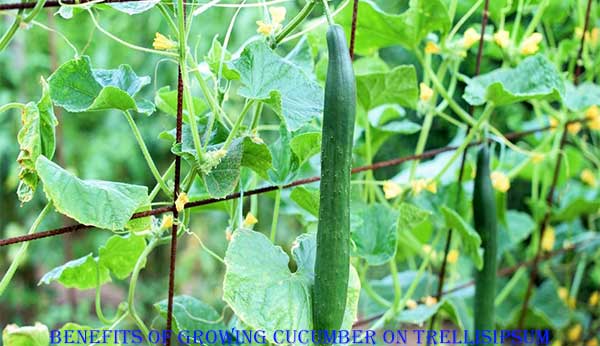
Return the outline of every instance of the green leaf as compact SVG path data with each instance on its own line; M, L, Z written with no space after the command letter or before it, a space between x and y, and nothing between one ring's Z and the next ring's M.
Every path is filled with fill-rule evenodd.
M246 46L239 59L234 61L230 64L240 75L240 79L243 86L238 92L241 96L251 99L260 100L271 106L276 113L284 120L289 130L295 130L321 116L323 108L323 100L324 96L322 88L313 80L306 75L302 69L277 55L262 41L255 41Z
M566 82L566 95L564 101L569 110L576 111L582 111L594 105L600 106L600 86L597 85L590 82L586 82L575 87L571 82Z
M243 143L243 139L236 139L231 144L226 154L216 166L207 174L202 175L205 185L211 197L216 198L222 198L233 192L240 178L240 174L244 147Z
M319 189L313 188L309 188L300 186L293 189L289 197L295 202L302 208L307 211L314 216L318 218L319 212L319 207L320 203L319 196Z
M554 65L543 55L538 54L527 58L520 63L514 68L501 68L486 74L470 79L464 93L463 98L471 105L475 106L482 105L487 102L492 102L497 106L505 105L517 102L540 99L551 99L549 100L561 99L565 93L565 86L562 78Z
M293 154L291 144L291 135L285 126L281 125L280 128L280 135L278 139L269 146L272 156L272 166L268 173L270 179L274 184L282 185L286 183L294 177L299 165L299 163L295 155Z
M355 255L363 258L371 265L381 265L386 263L393 258L396 252L398 239L398 233L397 229L399 216L398 212L382 204L375 203L370 205L359 208L355 213L359 221L351 223L351 235L354 246L354 251Z
M128 65L122 65L116 70L92 69L89 57L84 56L69 61L60 66L49 78L50 94L53 102L59 106L70 112L83 112L113 109L122 110L133 110L141 113L150 114L154 112L154 105L147 101L137 101L133 98L142 87L150 83L150 77L138 77Z
M20 327L14 324L7 324L2 333L2 343L7 346L48 346L50 343L50 337L48 327L38 322L36 322L34 326L26 326Z
M41 154L52 159L55 149L55 127L59 124L54 114L52 103L49 96L47 83L42 79L42 98L36 103L31 102L25 105L25 109L21 112L21 120L22 126L17 136L17 139L20 146L20 150L17 161L21 167L19 174L20 181L17 191L20 202L25 203L31 200L37 187L38 177L35 165L37 159Z
M105 245L99 248L99 264L107 268L119 279L123 279L127 278L134 268L137 261L146 247L146 242L143 237L132 234L129 234L125 236L120 236L116 235L109 238Z
M195 149L191 127L187 124L183 124L182 131L182 140L180 144L176 142L176 129L165 131L159 134L159 138L166 140L172 143L171 151L176 155L183 157L189 164L198 169L200 169L196 151ZM227 131L220 122L216 122L212 132L210 135L209 144L211 146L216 146L225 141L228 135ZM198 132L202 143L206 143L208 134L206 120L208 119L202 118L197 125Z
M448 10L441 0L410 0L409 9L401 14L392 14L384 11L372 0L361 0L359 4L359 14L356 31L356 52L361 55L371 55L381 48L389 47L399 44L410 49L415 49L428 34L434 31L447 32L451 26L451 21ZM344 27L345 31L349 34L352 21L352 6L347 6L336 18L337 22Z
M164 86L156 92L154 101L158 109L163 112L169 115L176 117L177 115L177 90L170 90L170 86ZM192 97L192 99L194 110L194 115L199 116L207 111L208 107L205 102L201 99L196 97ZM186 123L189 122L189 112L186 106L183 110L183 118ZM184 95L184 105L187 104L187 99Z
M542 284L536 291L531 300L529 306L535 313L541 317L551 326L556 329L562 329L568 325L570 318L570 312L564 301L558 295L558 286L551 280L545 280Z
M289 258L281 248L273 245L265 235L250 230L240 229L235 231L225 256L226 272L223 287L223 298L241 320L251 328L257 330L265 330L268 338L278 329L296 330L312 329L312 308L311 295L314 278L314 266L316 251L316 238L314 233L303 234L298 237L291 251L298 268L293 274L288 267ZM348 291L348 298L344 320L341 329L350 329L356 315L360 283L356 272L352 267Z
M500 257L506 251L512 250L514 248L529 236L535 229L536 225L530 215L526 213L513 210L509 210L506 214L505 220L499 224L500 228L498 234L498 256Z
M113 8L121 12L131 15L142 13L149 10L161 1L159 0L145 0L143 1L139 1L115 3L109 3L108 5Z
M231 61L232 57L231 53L223 48L216 35L213 39L212 44L210 49L205 57L205 60L214 76L221 76L228 80L235 80L240 78L239 73L235 70L230 68L228 63Z
M44 186L44 191L47 197L59 212L83 224L111 230L122 230L138 207L148 199L147 187L114 182L95 180L81 180L41 155L36 162L36 168Z
M185 295L173 297L173 312L174 332L177 333L184 331L188 333L183 335L190 335L190 341L193 340L193 333L196 331L201 331L205 333L210 330L221 330L225 333L226 329L219 313L211 306L193 297ZM167 315L167 299L154 304L154 307L162 318L166 319ZM190 343L190 345L201 345L198 343ZM220 345L219 341L215 344Z
M396 104L414 109L416 109L418 100L418 92L416 71L413 65L401 65L388 72L383 72L360 75L357 76L357 93L359 102L365 110L370 110L378 106L389 104Z
M75 260L70 261L62 265L51 270L42 277L37 285L45 284L49 284L54 281L57 281L67 288L76 288L82 290L91 289L110 281L109 269L99 264L97 259L90 253L86 256Z
M482 249L480 247L481 243L481 239L478 233L466 222L463 219L459 214L445 206L442 206L441 209L444 216L447 227L456 230L459 234L461 236L462 244L468 256L470 256L476 268L481 269L483 265Z
M412 230L418 225L425 221L430 217L431 213L427 211L408 203L402 203L399 207L399 217L398 228L400 232L407 232Z
M250 168L264 178L268 179L267 171L272 167L272 160L271 153L267 145L250 137L245 137L242 139L243 153L241 164L242 166Z
M297 158L300 165L310 158L320 152L321 144L321 132L310 131L302 133L296 135L291 139L289 144L292 152Z
M140 232L152 229L152 216L144 217L129 220L126 225L125 228L131 232ZM145 204L144 202L139 208L135 210L135 213L142 212L146 212L151 210L151 204L147 200Z
M285 60L301 68L304 72L310 76L314 70L314 54L305 35L298 42L298 43L288 54L285 58Z

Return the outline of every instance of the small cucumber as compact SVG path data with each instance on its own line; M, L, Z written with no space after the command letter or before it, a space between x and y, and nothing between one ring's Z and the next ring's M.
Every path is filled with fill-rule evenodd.
M497 257L497 218L495 194L492 185L490 175L490 161L488 147L484 144L478 153L477 158L476 174L474 187L473 206L474 222L475 228L481 238L484 251L484 263L482 269L476 272L475 276L474 325L475 330L495 330L495 310L494 306L496 285Z
M343 320L346 303L350 264L349 254L350 242L350 186L353 137L356 108L356 83L345 35L341 25L331 25L327 32L329 60L325 91L322 139L320 201L315 269L315 282L313 290L313 326L315 330L339 330Z

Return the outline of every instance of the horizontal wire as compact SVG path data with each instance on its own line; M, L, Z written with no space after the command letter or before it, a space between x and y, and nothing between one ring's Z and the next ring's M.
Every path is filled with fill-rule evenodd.
M74 6L85 5L89 3L94 4L127 3L134 2L138 2L142 3L147 2L153 2L153 0L79 0L81 1L68 0L62 1L50 0L45 3L43 7L48 8L55 7L59 7L63 5ZM248 4L233 4L229 3L217 4L212 5L212 7L233 8L250 8L261 7L265 5L273 5L292 1L290 0L271 0L264 3ZM11 10L30 9L35 7L36 2L28 2L24 3L12 3L0 4L0 11ZM209 2L184 2L184 5L189 6L198 6L210 4Z
M578 243L567 246L548 253L542 256L538 260L538 262L544 262L569 251L576 250L580 246L585 245L586 242L583 241ZM509 267L503 268L497 271L497 277L505 277L511 275L521 268L533 266L535 261L533 260L528 260ZM447 290L443 291L442 296L446 296L450 294L469 287L475 284L474 279L453 287ZM353 324L353 328L366 325L377 320L385 314L382 313L357 321Z
M456 150L459 146L447 146L440 148L426 151L419 155L412 155L390 160L378 162L371 165L357 167L352 170L352 174L372 170L376 170L387 167L396 166L405 162L431 158L443 153ZM80 224L72 225L27 235L13 237L0 240L0 247L39 239L78 231L93 228L93 226ZM243 192L243 196L250 196L270 192L279 189L286 189L319 181L321 176L314 176L308 178L297 180L291 183L281 186L274 185ZM183 208L192 208L216 203L238 198L242 195L239 191L221 198L212 198L189 202ZM145 217L158 215L174 211L174 206L166 206L147 211L139 212L132 215L131 220ZM516 140L532 134L546 131L553 128L549 126L525 131L508 133L504 137L509 140ZM476 141L469 144L468 147L479 145L482 141ZM569 122L584 122L586 119L576 119Z

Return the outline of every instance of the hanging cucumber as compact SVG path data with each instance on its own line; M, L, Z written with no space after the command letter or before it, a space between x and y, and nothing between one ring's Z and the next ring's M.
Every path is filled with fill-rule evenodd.
M481 238L484 251L484 263L482 269L475 274L474 324L474 330L495 330L495 311L494 306L496 282L497 260L497 220L495 196L490 177L490 161L487 145L484 144L478 153L473 202L474 225Z
M315 282L313 292L313 325L315 330L338 330L342 323L345 310L350 264L349 256L350 238L350 187L353 135L355 122L356 102L356 84L352 64L343 29L338 25L331 25L327 32L329 60L325 91L325 96L322 137L320 202L315 269Z

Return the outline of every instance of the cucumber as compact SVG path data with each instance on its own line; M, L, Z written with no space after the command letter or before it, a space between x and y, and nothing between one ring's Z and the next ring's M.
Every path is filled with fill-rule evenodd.
M474 189L473 206L474 222L475 228L481 238L484 251L484 263L482 269L476 272L475 277L474 322L474 330L495 330L495 310L494 306L496 283L497 259L497 218L495 194L492 185L490 175L490 162L488 149L485 143L478 153Z
M345 35L341 25L331 25L327 32L329 59L325 91L321 155L321 171L320 200L315 271L315 281L313 289L313 329L318 330L339 330L343 320L347 296L350 264L349 254L350 242L350 186L353 137L356 108L356 83Z

